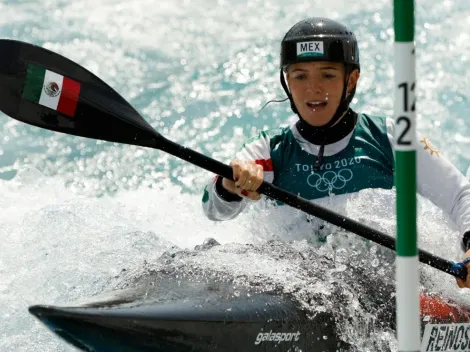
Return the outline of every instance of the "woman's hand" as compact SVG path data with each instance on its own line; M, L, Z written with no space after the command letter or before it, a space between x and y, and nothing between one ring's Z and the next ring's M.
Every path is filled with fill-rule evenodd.
M467 275L466 280L464 280L457 278L457 283L460 288L470 288L470 262L466 264L467 271ZM469 257L470 257L470 250L469 250L465 253L464 258L465 259Z
M261 198L261 194L255 191L259 188L263 181L264 170L262 166L257 164L253 161L248 161L233 160L230 164L233 169L233 178L235 182L225 178L222 181L222 186L228 191L234 194L245 197L252 200L258 200Z

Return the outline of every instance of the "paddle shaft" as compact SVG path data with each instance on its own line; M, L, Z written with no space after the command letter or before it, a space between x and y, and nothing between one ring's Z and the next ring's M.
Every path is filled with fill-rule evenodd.
M270 183L264 181L258 190L258 192L297 209L328 222L392 250L396 251L396 242L395 238L381 232L347 217L336 213L313 203L305 199L294 195ZM181 159L228 179L233 180L233 172L231 167L191 149L187 148L165 138L161 137L157 148ZM460 270L456 271L453 266L453 262L446 260L423 250L419 250L419 258L420 262L427 264L437 269L463 279L466 278L467 272Z

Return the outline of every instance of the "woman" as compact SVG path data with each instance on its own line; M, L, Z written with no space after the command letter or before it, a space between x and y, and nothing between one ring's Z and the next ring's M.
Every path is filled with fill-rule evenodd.
M293 109L300 119L290 127L263 132L246 143L231 163L235 182L218 176L206 186L203 199L203 209L208 218L214 220L227 220L236 217L244 208L249 200L259 200L261 196L256 191L264 180L306 199L319 199L327 196L348 194L369 188L391 189L394 185L394 119L355 113L349 106L352 100L360 74L359 52L355 35L345 26L326 18L309 18L294 25L287 33L281 43L281 65L280 80ZM417 136L423 147L417 149L417 180L418 192L448 213L462 233L462 247L470 257L470 183L450 162L446 161L425 137ZM457 280L460 287L470 287L470 280Z

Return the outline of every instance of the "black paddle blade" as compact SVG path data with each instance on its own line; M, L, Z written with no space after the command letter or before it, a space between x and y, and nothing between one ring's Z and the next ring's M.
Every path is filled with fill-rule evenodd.
M157 148L161 137L125 99L99 78L79 65L60 55L43 48L31 44L13 40L0 39L0 110L11 117L29 124L51 130L79 136L109 141Z

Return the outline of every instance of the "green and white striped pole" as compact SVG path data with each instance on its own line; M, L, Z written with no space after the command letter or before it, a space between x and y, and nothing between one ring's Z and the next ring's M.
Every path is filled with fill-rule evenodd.
M418 255L417 234L416 162L416 129L415 94L416 90L415 73L414 24L414 0L394 0L395 59L395 97L394 114L396 126L395 139L396 163L395 173L397 200L397 247L396 270L397 330L398 348L400 352L420 351L420 323Z

